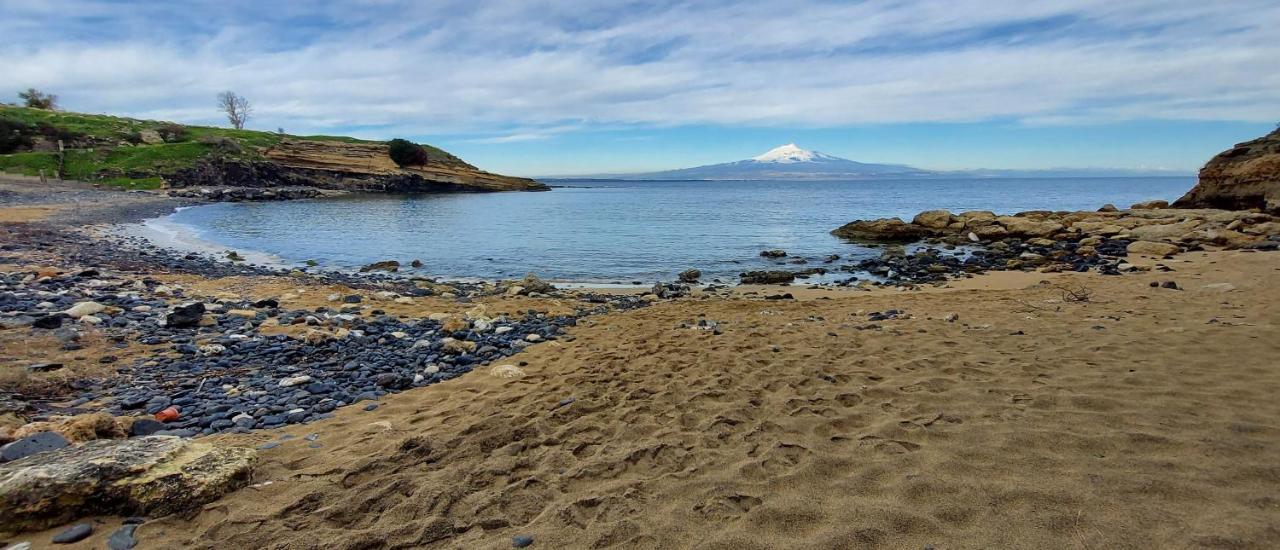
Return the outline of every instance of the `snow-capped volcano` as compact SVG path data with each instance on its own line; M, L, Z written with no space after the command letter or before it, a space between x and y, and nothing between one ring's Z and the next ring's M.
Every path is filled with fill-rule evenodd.
M829 180L918 177L931 175L933 173L903 165L871 164L853 161L814 151L805 150L793 143L788 143L747 160L653 173L625 175L625 179L686 180Z
M783 163L806 162L811 162L817 160L841 160L836 157L813 151L809 151L799 147L794 143L789 143L770 150L763 154L750 159L759 162Z

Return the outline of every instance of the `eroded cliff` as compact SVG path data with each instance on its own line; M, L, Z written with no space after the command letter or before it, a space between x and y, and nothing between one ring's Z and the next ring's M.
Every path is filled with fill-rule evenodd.
M1217 208L1235 210L1257 209L1274 214L1280 214L1280 128L1265 136L1236 145L1231 149L1218 154L1201 169L1198 184L1172 205L1178 208Z

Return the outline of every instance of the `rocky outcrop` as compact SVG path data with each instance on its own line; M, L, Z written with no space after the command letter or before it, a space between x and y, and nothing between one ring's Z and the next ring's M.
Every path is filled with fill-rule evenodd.
M292 200L322 196L323 192L313 187L292 186L288 187L265 188L257 187L199 187L193 188L171 189L168 193L172 197L193 198L226 202Z
M390 158L387 145L382 143L317 140L285 139L278 144L262 151L262 160L245 160L218 158L207 159L192 167L179 170L164 178L170 187L265 187L302 186L334 190L377 192L457 192L540 191L550 188L531 179L504 176L483 171L452 157L429 159L426 165L402 167L396 165Z
M989 243L1012 238L1049 241L1082 241L1090 237L1143 242L1136 247L1147 253L1176 252L1177 247L1161 246L1157 243L1192 246L1208 245L1231 249L1244 248L1274 248L1280 244L1280 218L1261 213L1203 209L1147 209L1122 211L1070 212L1031 211L1011 216L998 216L986 211L965 212L957 215L944 210L936 210L920 213L909 224L897 218L854 221L831 232L836 236L857 241L912 241L934 238L955 244Z
M159 516L190 511L249 483L256 456L254 449L238 447L218 447L213 444L169 436L148 436L125 440L99 440L48 452L0 465L0 532L16 532L45 529L83 516L109 514Z
M1232 210L1258 209L1273 214L1280 214L1280 128L1266 136L1240 144L1214 157L1200 171L1198 184L1172 205L1176 208L1218 208Z

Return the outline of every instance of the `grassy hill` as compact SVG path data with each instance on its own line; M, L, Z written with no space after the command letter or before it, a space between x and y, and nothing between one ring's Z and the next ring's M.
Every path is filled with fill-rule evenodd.
M354 143L375 143L370 141L338 136L299 136L269 132L201 126L189 126L168 122L7 106L0 106L0 165L0 171L36 176L42 170L52 178L57 172L56 141L61 139L66 147L64 167L67 179L95 182L135 189L160 187L164 174L186 167L214 154L248 160L259 159L263 151L287 138ZM463 165L461 159L435 147L423 145L433 163Z

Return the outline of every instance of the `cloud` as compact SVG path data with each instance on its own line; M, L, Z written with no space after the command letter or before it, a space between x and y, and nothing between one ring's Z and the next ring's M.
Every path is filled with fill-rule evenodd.
M497 0L491 2L370 0L319 5L233 1L185 3L59 2L0 0L0 92L8 94L31 85L58 93L68 108L206 123L220 122L212 101L218 90L234 89L254 101L257 117L250 126L316 133L353 129L377 135L474 135L477 144L527 141L594 126L669 126L691 124L815 127L892 123L1012 120L1033 124L1070 124L1139 119L1273 121L1280 113L1280 44L1273 36L1280 23L1280 6L1272 0L1211 2L1174 0L989 2L984 0L873 2L613 2Z

